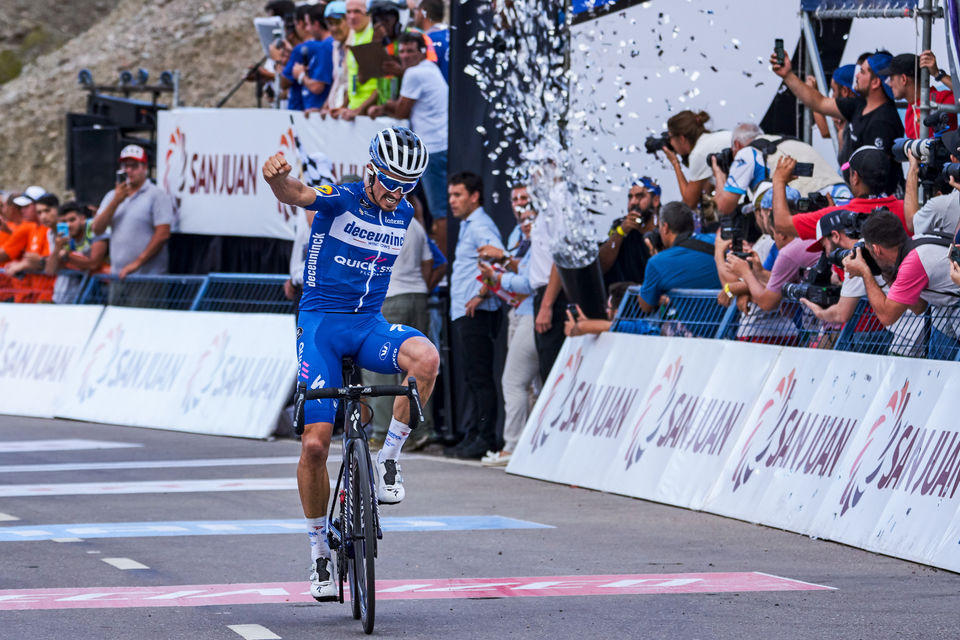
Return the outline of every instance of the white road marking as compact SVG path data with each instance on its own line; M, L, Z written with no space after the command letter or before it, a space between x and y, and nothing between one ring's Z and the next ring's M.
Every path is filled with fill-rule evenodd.
M29 497L72 495L146 494L160 493L209 492L254 491L267 490L295 490L297 486L296 477L290 477L255 479L186 480L90 483L37 484L12 485L0 486L0 497Z
M6 513L0 513L0 521L16 521L20 520L20 518Z
M11 453L53 451L82 450L142 447L140 444L79 439L50 439L46 440L10 441L0 441L0 453Z
M101 558L102 561L118 569L125 570L145 569L149 569L149 567L132 559L126 558Z
M62 543L80 542L84 540L81 538L74 538L67 537L65 538L52 538L51 540L55 542Z
M156 468L190 468L228 466L255 466L275 464L294 464L298 462L300 456L284 456L280 457L267 457L177 460L139 461L76 463L23 465L0 465L0 473L23 472L43 472L97 470L141 469ZM340 463L340 456L329 456L328 462Z
M268 629L260 625L254 624L243 624L241 625L228 625L227 627L242 637L246 640L281 640L281 637L275 634Z

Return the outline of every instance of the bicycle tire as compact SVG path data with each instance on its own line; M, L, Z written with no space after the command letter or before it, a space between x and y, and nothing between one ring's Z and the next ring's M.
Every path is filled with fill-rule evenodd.
M376 530L369 458L363 446L353 446L350 452L351 459L350 494L351 534L353 552L349 562L350 574L351 602L355 618L361 619L364 632L369 635L373 631L375 616L375 576Z

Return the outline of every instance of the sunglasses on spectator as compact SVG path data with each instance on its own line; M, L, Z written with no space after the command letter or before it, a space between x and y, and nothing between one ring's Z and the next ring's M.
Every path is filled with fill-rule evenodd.
M394 192L399 189L402 194L408 194L413 191L417 184L418 180L406 181L395 179L388 176L378 169L374 168L377 178L382 186L389 192Z

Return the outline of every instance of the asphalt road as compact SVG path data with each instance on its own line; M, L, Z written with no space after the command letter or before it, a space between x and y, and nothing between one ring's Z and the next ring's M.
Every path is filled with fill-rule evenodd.
M402 458L408 496L402 504L381 509L383 517L417 530L386 530L377 567L378 587L389 590L378 599L375 635L383 637L444 638L952 638L960 636L960 579L956 574L752 524L648 502L509 475L500 470L423 454ZM267 442L82 423L0 416L0 639L194 639L358 637L363 633L345 605L307 601L288 583L305 591L309 557L306 535L299 530L300 507L293 481L299 443L290 439ZM77 440L139 445L134 447L39 450L42 443ZM482 579L501 584L479 592L448 580ZM441 525L452 516L471 516L461 530ZM143 523L125 529L117 524L78 531L76 524ZM253 533L263 520L290 530ZM191 526L216 535L190 535ZM714 580L727 580L727 586L713 590Z

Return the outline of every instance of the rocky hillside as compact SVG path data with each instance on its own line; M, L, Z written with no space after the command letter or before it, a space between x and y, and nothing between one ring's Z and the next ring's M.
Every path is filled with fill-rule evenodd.
M77 85L77 72L89 67L97 83L114 83L120 70L146 68L154 83L163 69L181 70L181 102L188 106L213 106L262 54L251 20L261 14L266 0L72 0L66 3L55 0L7 0L4 11L0 13L0 59L23 58L22 70L16 78L0 85L0 141L0 188L13 190L37 183L58 194L65 192L65 113L86 111L86 92ZM252 84L239 90L226 106L231 107L255 106Z

